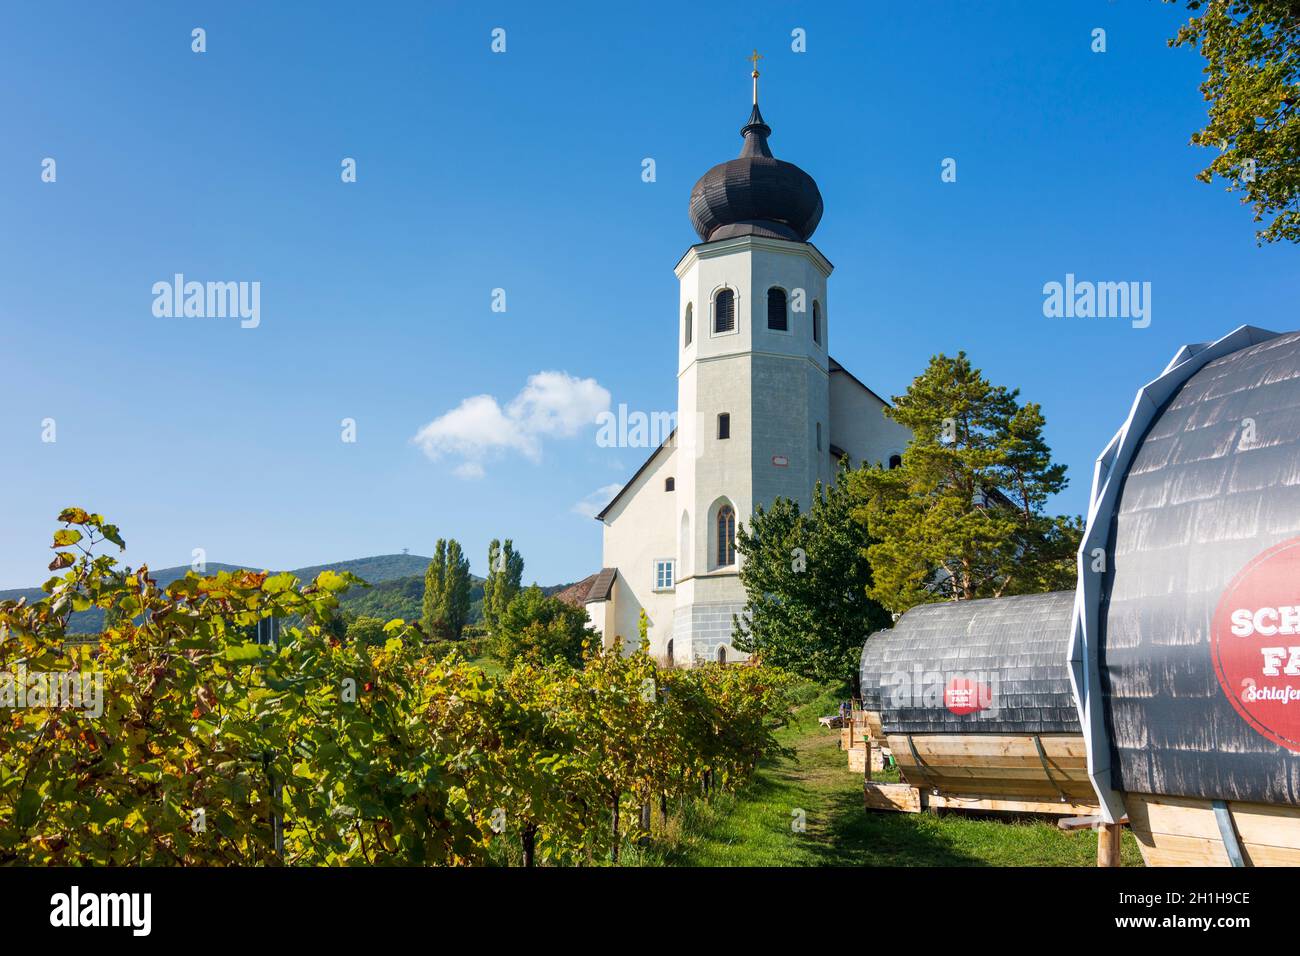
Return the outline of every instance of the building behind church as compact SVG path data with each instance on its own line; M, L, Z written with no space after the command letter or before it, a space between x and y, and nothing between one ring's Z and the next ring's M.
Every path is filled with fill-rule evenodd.
M665 662L688 666L699 661L744 659L731 645L732 615L742 612L746 596L738 575L735 531L758 504L766 506L779 496L795 500L807 511L818 482L831 483L841 457L851 464L897 464L909 437L908 430L884 417L885 401L829 355L833 313L827 291L832 264L810 240L824 212L820 191L811 176L793 164L774 158L767 142L771 132L759 111L755 70L755 97L738 158L714 166L693 186L688 210L700 242L690 247L674 268L680 284L676 329L678 348L678 425L597 517L603 524L603 566L586 596L585 605L606 646L636 647L641 611L646 613L651 653Z

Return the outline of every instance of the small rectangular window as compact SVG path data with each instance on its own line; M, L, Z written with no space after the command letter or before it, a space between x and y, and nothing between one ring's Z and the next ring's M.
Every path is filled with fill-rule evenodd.
M675 490L675 478L670 476L665 479L665 483L664 490L667 492L671 492Z
M654 590L659 591L670 590L674 588L674 561L670 559L657 559L655 563L655 577Z
M821 452L822 449L822 427L819 421L816 425L816 449Z
M730 435L730 418L729 413L722 413L718 415L717 426L717 435L718 439L729 439Z

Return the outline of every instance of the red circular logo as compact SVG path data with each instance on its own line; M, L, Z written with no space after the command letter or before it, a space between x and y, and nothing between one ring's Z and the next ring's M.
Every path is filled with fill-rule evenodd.
M1240 716L1260 734L1290 750L1300 752L1300 537L1278 544L1254 558L1227 586L1212 618L1210 642L1216 675L1224 692Z
M989 687L968 677L954 677L947 684L944 691L944 703L948 710L957 715L965 715L986 709L990 706L992 695Z

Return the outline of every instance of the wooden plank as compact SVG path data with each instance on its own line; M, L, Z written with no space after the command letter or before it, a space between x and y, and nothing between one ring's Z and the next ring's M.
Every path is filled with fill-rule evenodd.
M965 735L930 734L911 736L912 741L921 755L930 754L936 757L943 755L966 757L1028 757L1038 761L1038 752L1033 735L994 735L973 733ZM1070 761L1080 758L1086 759L1086 747L1081 734L1039 735L1048 759ZM889 734L890 746L896 749L907 749L907 734Z
M1236 829L1243 844L1257 845L1264 848L1269 846L1292 851L1300 850L1300 807L1252 803L1230 802L1229 806Z
M865 805L868 810L880 810L915 813L919 813L922 808L921 796L917 788L897 783L880 783L869 781L864 783L864 797Z
M1050 782L1041 771L1035 775L1002 776L997 771L963 772L954 768L938 769L928 766L918 768L911 760L901 755L896 755L900 773L912 784L932 789L972 792L983 790L987 792L1037 794L1055 798L1062 793L1091 798L1093 791L1089 781L1076 779L1067 780L1054 776Z
M926 799L930 808L939 808L983 812L1001 812L1031 814L1061 814L1078 816L1097 813L1100 809L1094 804L1017 799L998 795L977 795L929 794Z
M1057 827L1064 831L1076 831L1097 828L1102 822L1102 817L1095 815L1082 816L1065 818L1057 821Z
M1145 861L1151 866L1231 866L1211 800L1198 798L1125 793L1125 803ZM1228 806L1240 841L1244 861L1251 866L1300 866L1300 807L1231 802Z

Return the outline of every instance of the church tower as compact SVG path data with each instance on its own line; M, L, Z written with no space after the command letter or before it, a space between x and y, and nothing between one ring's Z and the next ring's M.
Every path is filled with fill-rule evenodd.
M680 284L676 318L678 409L676 432L658 446L597 516L603 526L603 568L591 577L583 603L605 646L636 650L643 629L652 654L665 663L689 666L701 661L734 661L744 657L732 645L732 620L746 605L735 541L738 528L779 496L796 501L806 513L818 483L832 483L838 462L895 467L909 438L908 430L884 415L888 403L828 354L830 312L827 285L832 266L810 240L823 214L822 196L814 180L797 166L775 158L767 142L772 133L759 110L756 67L752 111L742 130L740 156L711 168L692 188L688 214L701 241L690 247L674 268Z
M690 219L702 242L692 246L674 268L680 283L678 315L678 426L675 472L677 567L671 655L676 661L735 660L742 656L731 647L732 615L741 613L745 600L734 542L737 524L748 523L755 504L767 505L778 496L794 499L807 511L816 482L833 478L830 439L831 400L827 284L832 265L809 240L821 218L824 204L815 181L799 167L773 157L767 141L772 132L759 110L757 58L755 54L753 109L741 132L743 144L738 158L714 166L695 183L690 199Z

